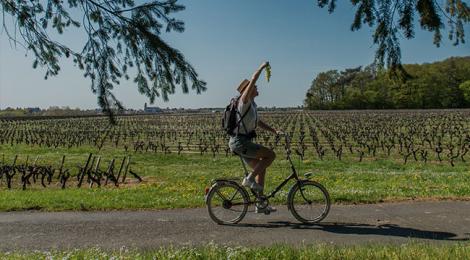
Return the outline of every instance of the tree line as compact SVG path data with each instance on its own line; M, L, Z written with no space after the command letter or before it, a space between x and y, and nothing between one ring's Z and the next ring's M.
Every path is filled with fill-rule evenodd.
M452 57L439 62L419 64L404 64L403 66L408 76L406 80L399 80L391 75L392 71L372 65L364 67L349 68L342 71L336 70L331 70L319 73L313 81L306 95L304 106L309 109L387 109L466 108L470 107L470 56L466 57Z

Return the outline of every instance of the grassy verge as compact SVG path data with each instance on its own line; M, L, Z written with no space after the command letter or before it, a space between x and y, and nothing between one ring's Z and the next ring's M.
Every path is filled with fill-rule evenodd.
M41 252L37 251L33 252L20 252L4 253L0 252L0 258L5 259L470 259L470 246L467 244L450 244L440 245L410 242L402 245L370 245L348 246L317 245L309 246L293 247L282 245L278 245L267 247L255 247L251 248L243 247L234 247L210 245L197 248L190 247L176 248L163 248L155 250L146 251L130 250L123 249L118 251L105 251L98 249Z
M70 210L153 209L191 207L203 207L204 188L209 185L211 179L219 177L241 177L243 173L238 157L212 156L142 153L132 154L132 170L144 177L144 182L139 184L129 183L116 188L111 185L100 188L77 187L72 181L65 190L61 190L56 179L48 188L43 188L37 183L23 192L20 183L14 183L13 189L7 190L4 178L0 180L0 210L40 209L49 211ZM295 161L301 173L309 171L314 173L313 178L323 184L329 191L333 201L337 203L372 203L384 201L419 199L470 199L470 173L466 164L460 163L453 167L446 163L436 163L410 162L405 165L400 160L385 158L360 162L346 157L342 162L334 159ZM62 155L66 155L66 168L71 169L72 175L77 173L77 164L83 165L90 151L102 156L104 162L101 167L104 171L108 163L113 157L121 160L126 154L122 151L106 148L99 152L87 147L64 149L55 149L31 147L22 145L0 146L0 156L5 155L5 159L10 163L15 154L20 154L19 163L23 163L28 155L32 159L39 155L39 164L51 164L58 168ZM289 166L283 155L279 155L276 161L269 169L267 179L267 191L289 175ZM285 187L274 199L274 203L284 203L289 187Z

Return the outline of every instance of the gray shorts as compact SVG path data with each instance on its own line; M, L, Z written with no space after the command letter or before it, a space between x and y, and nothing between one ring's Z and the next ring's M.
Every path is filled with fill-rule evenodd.
M253 159L256 159L256 155L258 151L259 150L260 150L262 146L258 144L252 142L252 139L248 137L244 136L233 136L235 137L230 137L229 143L229 147L231 151L241 156L247 163Z

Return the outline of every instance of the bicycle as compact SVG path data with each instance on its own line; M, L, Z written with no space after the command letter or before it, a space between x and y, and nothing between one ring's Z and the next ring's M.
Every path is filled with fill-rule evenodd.
M249 206L254 204L261 209L265 209L269 204L269 199L274 197L291 179L295 179L295 183L291 187L287 196L287 206L292 215L299 221L305 224L312 224L317 223L324 219L329 212L331 202L329 194L325 187L316 181L310 180L312 173L307 173L304 175L305 179L300 179L290 155L291 154L288 136L286 136L286 143L285 148L288 160L290 164L292 173L286 179L267 195L260 196L254 191L250 189L255 200L251 200L248 192L239 182L240 178L220 178L212 180L210 188L206 188L205 200L211 219L218 224L235 224L241 221L245 217ZM245 171L245 176L248 176L248 170L241 156L239 156ZM269 214L269 210L264 213Z

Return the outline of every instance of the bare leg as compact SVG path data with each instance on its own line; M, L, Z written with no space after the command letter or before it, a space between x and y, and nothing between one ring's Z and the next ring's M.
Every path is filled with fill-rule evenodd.
M264 181L266 173L266 169L265 168L262 172L256 175L256 182L262 186L264 186ZM254 159L253 159L247 164L253 169L257 167L257 166L260 162L260 160ZM255 176L253 173L252 176Z
M257 153L256 155L257 159L253 159L248 163L249 165L253 170L253 172L248 177L252 178L256 177L256 182L262 186L263 188L264 186L266 172L266 168L270 166L274 160L275 158L275 153L271 150L265 147L262 147Z
M264 177L267 167L269 167L275 159L276 155L275 154L272 150L265 147L263 147L257 151L256 157L258 161L256 165L253 169L253 176L257 176L260 175L260 182L261 180L264 184Z
M264 171L257 175L256 178L256 182L262 186L264 187L264 183L266 172L266 170L264 170Z

